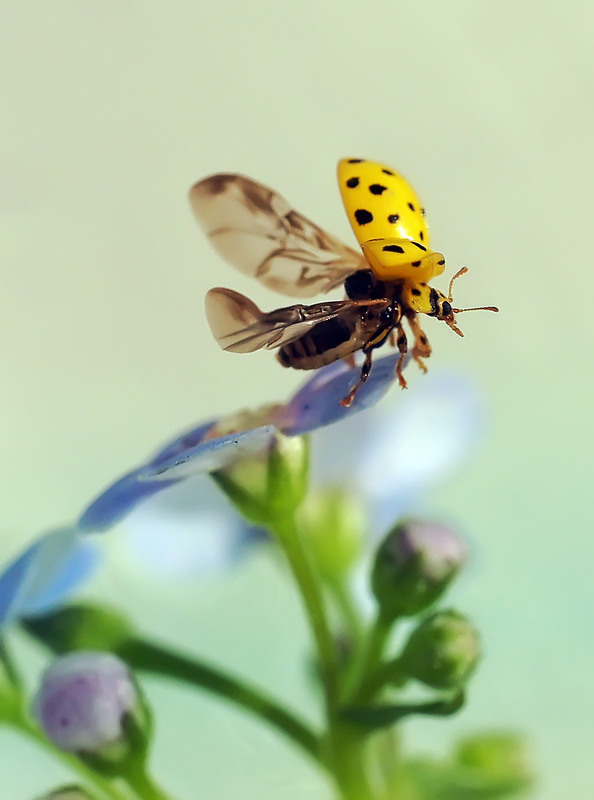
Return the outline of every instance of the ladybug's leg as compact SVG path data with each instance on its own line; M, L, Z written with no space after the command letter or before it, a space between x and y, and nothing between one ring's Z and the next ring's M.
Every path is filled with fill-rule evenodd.
M368 378L371 370L372 362L372 352L374 351L370 348L365 354L365 359L361 368L360 379L351 390L347 396L341 400L341 405L345 407L350 407L358 390Z
M354 369L356 365L354 354L351 354L343 359L349 368L350 369Z
M413 314L408 317L408 321L414 336L415 340L412 352L412 356L422 371L427 373L427 368L422 359L430 357L432 351L428 339L417 320L417 316Z
M401 324L399 322L396 326L396 344L400 353L400 356L396 365L395 371L400 385L402 389L407 388L407 383L402 373L402 368L405 356L408 351L407 337Z

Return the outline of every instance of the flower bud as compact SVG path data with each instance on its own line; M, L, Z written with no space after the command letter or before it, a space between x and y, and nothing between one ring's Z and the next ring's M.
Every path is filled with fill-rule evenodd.
M387 619L415 615L436 601L457 573L465 559L465 548L460 538L449 528L438 523L411 520L398 524L389 532L377 551L371 579L373 592L380 606L382 615Z
M255 524L266 524L278 516L294 511L301 503L306 493L309 470L309 449L307 437L298 436L287 437L277 431L272 437L268 448L260 455L243 458L212 474L213 479L231 500L243 516Z
M91 796L78 787L74 786L68 786L55 790L47 795L45 795L38 800L94 800Z
M356 496L337 488L310 492L299 512L299 526L309 549L323 578L330 583L341 579L348 572L362 552L365 537L366 523L363 509Z
M454 611L438 611L422 621L410 636L398 661L399 666L408 677L419 681L436 689L451 689L460 688L468 679L476 667L480 654L478 633L472 624L462 615Z
M47 737L58 748L90 758L96 767L108 769L122 764L132 755L146 748L149 726L148 713L133 677L125 664L111 653L80 651L60 657L45 671L33 707L33 712Z
M459 743L456 755L456 761L459 765L480 773L483 780L488 779L491 784L497 784L509 791L517 791L530 783L532 778L532 771L527 747L523 740L516 734L509 732L499 732L475 735Z

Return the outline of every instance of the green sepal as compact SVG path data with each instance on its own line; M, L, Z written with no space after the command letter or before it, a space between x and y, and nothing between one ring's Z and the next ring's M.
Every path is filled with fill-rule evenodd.
M77 753L78 757L94 770L107 777L117 777L144 771L153 730L152 716L148 705L145 701L142 692L138 689L138 707L132 712L128 712L122 720L122 735L120 740L102 748L101 753L92 753L81 751Z
M267 450L263 455L243 459L221 470L211 473L211 477L219 487L228 497L244 518L257 525L269 525L273 520L294 512L301 504L307 491L309 472L309 438L302 436L288 437L276 432Z
M460 691L449 698L441 699L424 703L402 704L394 704L390 705L361 707L351 706L343 709L342 714L347 720L372 730L382 729L390 726L411 715L442 716L449 716L457 712L463 707L465 700L464 692Z

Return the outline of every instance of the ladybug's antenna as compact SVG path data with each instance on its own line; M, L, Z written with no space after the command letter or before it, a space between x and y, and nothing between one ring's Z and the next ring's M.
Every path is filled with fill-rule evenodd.
M459 313L467 311L482 310L486 310L494 312L498 312L499 311L498 307L490 306L486 307L476 307L460 309L458 308L452 308L453 313Z
M462 267L452 278L449 285L448 294L448 299L451 304L452 301L452 288L454 281L469 271L467 267Z
M452 301L452 287L455 280L469 271L467 267L462 267L452 278L449 285L448 295L448 299L451 304ZM494 312L498 312L500 310L496 307L492 306L485 307L477 307L461 309L459 308L452 308L453 313L459 313L467 311L480 310L486 310ZM462 335L459 331L455 331L461 334Z

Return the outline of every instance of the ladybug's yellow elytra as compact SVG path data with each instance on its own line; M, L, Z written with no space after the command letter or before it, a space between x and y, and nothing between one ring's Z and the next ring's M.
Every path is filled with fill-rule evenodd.
M379 279L388 281L399 280L404 281L404 291L416 311L427 313L431 310L427 281L445 271L445 259L441 253L436 253L429 249L429 233L424 209L418 196L407 180L390 167L379 163L357 158L346 158L339 161L337 170L340 193L353 231L373 271Z
M359 244L378 238L408 239L429 247L429 234L421 201L414 190L407 181L390 167L376 162L354 158L346 158L339 161L337 170L340 193L350 222Z

